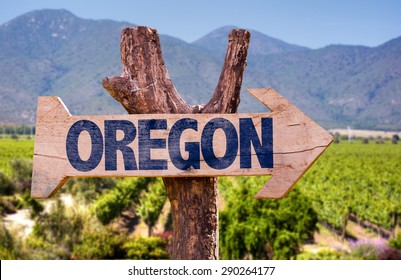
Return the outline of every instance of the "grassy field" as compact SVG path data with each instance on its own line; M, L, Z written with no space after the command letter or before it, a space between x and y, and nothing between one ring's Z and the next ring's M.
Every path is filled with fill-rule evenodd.
M10 176L11 172L10 161L13 159L17 158L32 159L33 157L34 145L34 141L30 139L21 139L16 140L8 138L0 139L0 171L4 172L5 174Z

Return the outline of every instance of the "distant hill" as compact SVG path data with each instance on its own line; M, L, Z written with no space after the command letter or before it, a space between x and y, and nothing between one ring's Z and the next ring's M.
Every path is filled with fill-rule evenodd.
M72 112L82 114L115 112L119 107L101 86L101 79L105 76L120 72L119 62L120 58L118 54L120 30L129 24L110 21L103 21L83 20L64 10L44 10L32 12L16 18L0 27L0 119L4 121L21 123L33 123L36 112L36 97L40 95L57 95L63 99Z
M308 48L295 45L287 43L278 39L270 37L259 32L252 30L247 30L251 32L251 39L249 48L248 53L249 56L255 56L275 54L294 52L309 50ZM219 57L224 57L227 47L227 41L228 35L232 29L239 28L234 26L226 26L215 30L206 35L193 43L193 44L202 48Z
M253 76L260 77L259 82L264 80L263 84L268 84L281 92L303 110L326 127L344 127L348 125L355 128L380 129L401 129L401 37L375 48L370 48L358 46L345 46L335 45L316 50L292 54L260 57L256 60L248 63L250 70L261 74Z
M354 128L396 130L401 129L401 37L374 48L334 45L315 50L285 42L251 30L251 39L241 98L240 111L246 112L266 110L255 99L245 92L245 87L273 87L320 124L327 128L350 126ZM121 66L119 50L120 33L123 28L134 24L107 20L92 20L82 19L65 10L40 10L22 15L0 26L0 123L33 124L35 120L37 95L56 95L61 97L73 114L118 114L125 113L118 102L111 98L101 85L103 77L121 74ZM169 71L175 85L185 100L193 104L204 103L209 99L217 83L226 50L228 34L233 27L221 27L191 44L170 36L160 35L163 54Z

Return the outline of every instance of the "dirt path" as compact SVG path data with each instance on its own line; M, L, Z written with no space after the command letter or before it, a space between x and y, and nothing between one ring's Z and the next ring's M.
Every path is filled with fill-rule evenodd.
M6 215L3 219L3 223L7 230L12 233L17 233L20 237L25 238L32 232L35 222L31 219L30 214L30 209L21 209L15 213ZM71 195L65 194L61 194L59 198L60 198L63 203L66 207L72 207L74 203ZM55 202L55 200L52 199L43 201L42 202L45 208L44 212L49 212L52 206Z
M33 220L30 219L30 211L27 209L21 209L23 210L18 210L16 213L7 215L3 219L3 224L5 225L6 229L12 233L16 233L22 237L26 237L32 232L34 224L35 224Z

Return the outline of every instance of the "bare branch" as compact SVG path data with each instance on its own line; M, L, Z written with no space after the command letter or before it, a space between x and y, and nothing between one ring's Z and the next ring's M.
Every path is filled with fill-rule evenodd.
M244 69L246 66L246 60L250 38L250 32L240 29L233 29L229 36L229 41L224 64L221 73L218 84L210 101L205 105L201 111L201 113L236 113L240 100L240 94Z
M116 100L120 102L129 113L150 113L187 113L192 112L192 107L187 104L180 96L172 82L165 65L161 50L159 37L156 30L146 27L133 27L122 30L121 41L121 58L123 67L121 77L111 77L103 79L103 86Z

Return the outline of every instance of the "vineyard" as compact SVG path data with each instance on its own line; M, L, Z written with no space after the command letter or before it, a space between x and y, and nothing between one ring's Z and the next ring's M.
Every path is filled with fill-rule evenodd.
M387 140L380 144L370 141L355 140L350 143L344 141L331 145L327 150L297 184L287 197L281 200L256 200L252 198L269 177L219 177L220 203L220 259L285 259L306 258L301 245L314 242L314 233L325 230L330 232L340 242L346 243L359 237L349 233L350 223L356 224L372 232L396 248L401 249L401 236L399 232L401 218L401 145ZM169 207L161 180L138 178L111 178L71 179L53 200L37 201L29 198L30 177L34 140L2 138L0 142L0 201L3 217L20 209L28 208L36 225L26 241L14 239L4 226L0 229L0 254L2 258L77 258L90 259L113 258L168 258L169 237L171 233L171 219L169 215ZM373 256L353 256L348 252L337 252L333 250L328 254L324 252L319 258L327 259L336 258L380 258L377 254ZM70 195L78 206L69 210L59 200L62 195ZM55 201L49 209L47 201ZM145 229L139 233L140 223ZM14 244L10 249L3 244Z
M351 217L359 222L367 222L378 230L382 229L394 236L396 228L400 221L401 209L401 164L401 146L388 143L382 144L366 144L355 142L351 144L347 143L333 144L300 181L297 186L312 201L314 209L318 214L319 220L333 227L344 237L347 224Z

